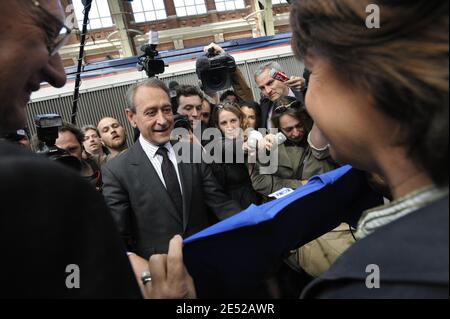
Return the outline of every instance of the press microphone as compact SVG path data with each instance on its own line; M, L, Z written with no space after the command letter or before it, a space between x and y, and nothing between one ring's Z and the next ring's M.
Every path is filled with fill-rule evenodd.
M170 98L173 98L177 96L177 92L176 92L179 87L179 83L176 81L171 81L169 84Z
M287 138L282 132L280 132L275 135L275 143L278 145L280 145L286 142Z
M259 131L252 129L249 135L247 142L248 147L253 150L257 150L262 151L264 150L259 148L265 147L264 145L260 145L260 142L264 139L263 135ZM274 137L274 144L279 145L280 145L286 142L287 138L282 132L273 135ZM266 149L265 152L267 156L270 156L271 150Z
M263 135L258 131L254 129L252 129L248 137L247 143L250 148L255 149L257 148L259 141L263 139Z
M279 145L284 144L282 143L286 142L287 138L282 132L280 132L274 135L274 144L278 146ZM272 148L271 150L267 150L266 148L266 154L267 156L271 156L271 154Z

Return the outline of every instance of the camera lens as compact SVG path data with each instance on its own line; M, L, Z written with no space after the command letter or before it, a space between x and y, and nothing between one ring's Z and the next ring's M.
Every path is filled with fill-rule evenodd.
M205 80L208 89L214 91L220 91L225 89L231 86L231 80L230 75L228 69L224 68L220 69L216 69L207 73L205 77L206 81Z

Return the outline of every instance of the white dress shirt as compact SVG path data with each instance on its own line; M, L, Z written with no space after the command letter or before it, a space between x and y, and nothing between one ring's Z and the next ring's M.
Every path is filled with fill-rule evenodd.
M163 158L161 155L157 155L156 153L160 147L148 141L141 135L139 138L139 141L143 149L151 163L155 169L163 185L167 188L163 175L161 165L162 167ZM164 146L168 151L168 156L175 168L181 192L183 193L179 170L176 155L174 150L170 142L167 142Z

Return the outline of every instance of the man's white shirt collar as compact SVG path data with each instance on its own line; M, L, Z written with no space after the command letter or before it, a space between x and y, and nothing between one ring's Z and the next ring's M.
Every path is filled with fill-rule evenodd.
M158 150L161 146L158 146L152 143L147 140L141 135L139 138L139 141L144 151L149 157L153 158L155 157ZM168 142L163 146L168 150L169 154L172 153L173 148L170 142Z

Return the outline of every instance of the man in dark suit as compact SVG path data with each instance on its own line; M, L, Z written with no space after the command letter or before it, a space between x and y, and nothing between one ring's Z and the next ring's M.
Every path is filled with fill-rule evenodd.
M208 207L218 219L223 219L242 210L238 204L227 197L215 180L209 167L203 163L194 164L189 157L179 164L180 154L176 153L170 141L173 124L173 116L168 89L162 81L151 79L130 88L127 94L128 109L127 116L133 127L139 128L141 135L137 143L126 152L103 166L104 194L121 234L130 250L145 258L157 253L167 253L169 239L178 234L189 236L209 226Z
M272 129L271 117L275 106L275 102L282 97L287 96L295 97L297 99L303 102L304 101L303 90L305 86L305 81L302 77L293 76L285 80L281 80L281 78L274 78L271 74L279 72L284 73L280 65L276 62L268 62L259 67L255 74L255 81L261 92L261 98L260 102L261 110L261 125L268 129Z

